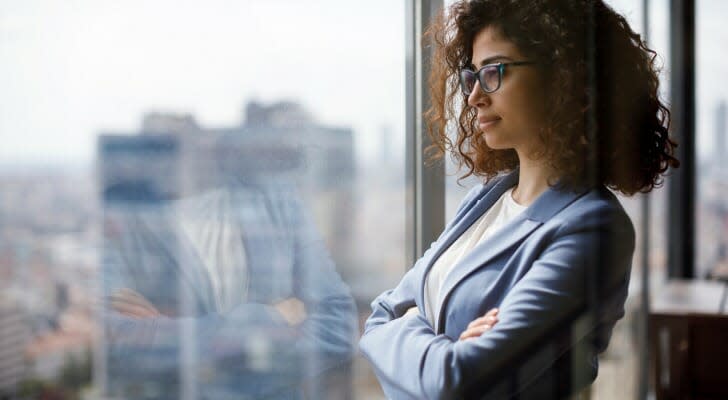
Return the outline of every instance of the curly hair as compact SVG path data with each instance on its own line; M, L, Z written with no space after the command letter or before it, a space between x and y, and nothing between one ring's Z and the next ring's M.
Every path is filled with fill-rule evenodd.
M477 111L458 90L458 71L471 63L474 37L486 27L493 27L505 38L513 42L526 57L537 62L543 73L548 94L547 121L537 136L543 145L535 157L542 159L559 174L559 182L570 187L601 184L627 195L649 191L662 184L661 176L670 167L679 167L679 161L673 156L676 143L668 135L670 115L668 108L659 100L657 56L630 27L625 19L600 0L461 0L439 14L425 34L426 41L434 48L429 80L432 104L425 114L432 143L428 151L431 160L438 160L449 151L458 165L468 169L461 179L471 175L484 177L487 181L500 173L515 169L520 164L514 149L499 150L490 148L477 127ZM452 140L447 133L448 121L457 122L457 133Z

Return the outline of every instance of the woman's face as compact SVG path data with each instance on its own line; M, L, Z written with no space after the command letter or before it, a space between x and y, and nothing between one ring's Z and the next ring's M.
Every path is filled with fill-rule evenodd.
M544 127L546 98L541 75L537 64L506 66L499 89L491 93L485 93L478 82L468 97L468 104L477 110L478 127L484 136L488 147L495 149L516 149L520 156L531 154L541 145L538 136L539 130ZM487 64L529 61L519 50L514 43L502 37L499 30L493 27L486 27L475 36L472 51L472 63L476 70Z

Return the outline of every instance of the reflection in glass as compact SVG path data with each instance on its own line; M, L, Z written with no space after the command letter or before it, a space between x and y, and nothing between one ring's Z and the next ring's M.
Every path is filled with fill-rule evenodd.
M123 207L132 207L139 218L130 231L152 224L152 232L166 238L170 252L135 255L149 265L178 257L186 236L175 208L229 186L213 153L223 157L224 150L214 150L222 135L247 132L245 148L228 150L241 167L252 157L271 179L271 188L295 181L280 197L288 196L316 227L310 230L322 238L340 276L347 284L358 308L360 328L372 297L399 279L405 268L404 89L404 1L380 0L354 3L335 0L297 1L229 1L183 2L172 0L140 2L77 1L71 6L48 0L31 0L0 3L0 87L0 134L3 138L0 152L0 324L0 366L0 396L35 398L63 395L96 399L104 395L97 388L110 389L112 376L101 370L109 343L101 343L100 321L92 306L97 299L102 270L114 262L113 223L104 224L103 219L125 221ZM161 313L193 312L172 301L163 304L180 282L163 267L147 276L126 276ZM199 368L181 368L199 360L193 336L182 335L173 345L179 347L176 379L184 394L204 396L201 383L223 367L199 372ZM351 386L329 397L375 399L382 396L369 367L357 356L350 371L336 369L351 377ZM319 387L329 390L339 386L325 382L347 382L328 371ZM246 129L237 123L240 100L258 99L244 107ZM97 138L101 131L106 137L125 136L118 143L109 138L107 155ZM159 276L167 280L169 290L152 291ZM269 106L279 99L296 99L304 108L289 103ZM123 143L133 138L140 143L135 151ZM253 134L256 119L267 126ZM144 118L142 130L138 128L139 116L153 109ZM121 206L112 199L124 199L132 204ZM287 302L291 310L301 309L297 302Z
M132 398L195 398L201 394L215 398L299 398L307 393L318 398L334 398L350 391L350 365L357 326L356 312L349 288L343 283L296 187L303 176L326 182L320 170L310 173L305 142L323 143L340 163L331 167L341 175L351 161L351 131L315 126L297 104L283 103L268 108L250 103L245 126L208 132L192 122L179 126L169 123L165 134L163 116L148 116L144 130L136 136L106 135L99 140L104 214L103 313L105 355L101 364L108 395Z

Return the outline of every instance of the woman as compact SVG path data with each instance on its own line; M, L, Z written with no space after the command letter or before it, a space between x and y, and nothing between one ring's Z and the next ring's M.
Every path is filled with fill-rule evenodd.
M613 325L623 316L634 245L634 228L610 189L629 195L649 191L661 183L660 174L680 163L672 156L675 144L667 135L669 112L659 100L655 53L647 48L625 20L600 0L475 0L456 2L427 32L435 48L430 80L433 104L427 115L437 157L449 150L468 174L483 177L485 183L472 189L446 229L396 287L375 298L359 347L372 364L386 395L391 399L522 398L560 398L594 381L598 369L596 355L606 349ZM445 125L457 114L457 133L452 141L446 134Z

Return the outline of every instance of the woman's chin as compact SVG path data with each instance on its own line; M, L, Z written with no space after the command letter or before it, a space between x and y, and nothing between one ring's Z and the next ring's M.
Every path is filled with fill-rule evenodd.
M500 138L495 134L491 132L484 132L485 141L489 148L496 150L504 150L509 149L514 147L508 143Z

